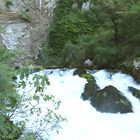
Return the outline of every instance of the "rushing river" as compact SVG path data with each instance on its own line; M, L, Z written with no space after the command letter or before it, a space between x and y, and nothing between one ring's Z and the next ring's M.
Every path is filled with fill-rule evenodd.
M98 85L101 89L108 85L112 85L122 92L129 100L132 104L134 113L121 114L119 113L115 114L109 113L100 113L94 108L90 105L89 101L83 101L81 98L81 94L84 90L84 86L87 81L85 79L78 76L73 76L73 70L47 70L43 72L48 75L50 84L44 94L50 93L61 100L61 104L58 112L67 118L67 122L62 123L62 128L58 134L52 132L48 140L132 140L130 139L136 140L140 140L140 103L138 99L133 96L128 90L128 86L132 86L140 90L140 85L136 84L133 80L133 78L128 75L120 73L111 74L104 70L97 71L92 73L95 78Z

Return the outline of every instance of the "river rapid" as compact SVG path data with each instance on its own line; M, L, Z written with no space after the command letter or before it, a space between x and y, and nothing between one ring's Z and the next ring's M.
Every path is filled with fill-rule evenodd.
M58 134L56 132L52 131L50 136L43 137L46 140L131 140L131 139L135 140L139 140L140 136L140 101L132 95L130 91L128 91L128 86L131 86L140 89L140 85L134 82L133 78L128 75L120 73L122 72L114 73L110 73L105 70L93 71L89 71L95 78L97 84L101 89L108 85L112 85L122 92L128 99L132 104L134 113L121 114L119 113L114 114L112 113L103 113L99 112L93 107L91 105L89 101L83 101L81 98L81 94L84 90L84 85L88 82L83 78L78 77L80 76L73 76L74 69L68 70L62 70L56 69L58 70L48 70L42 71L39 73L47 74L50 82L50 84L45 91L44 94L52 93L56 98L61 100L61 104L59 110L56 112L59 113L67 118L66 122L61 123L61 129ZM41 107L42 105L45 110L45 106L42 102Z

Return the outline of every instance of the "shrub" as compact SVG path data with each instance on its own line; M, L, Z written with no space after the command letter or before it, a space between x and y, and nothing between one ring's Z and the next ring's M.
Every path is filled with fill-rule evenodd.
M6 0L5 3L6 8L9 10L10 6L14 5L12 4L14 3L10 0Z
M31 14L30 16L29 13L25 11L23 11L19 14L19 18L27 22L31 22L32 20Z

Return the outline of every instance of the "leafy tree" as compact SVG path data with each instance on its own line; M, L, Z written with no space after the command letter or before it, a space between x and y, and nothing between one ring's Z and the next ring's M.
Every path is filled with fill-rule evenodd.
M140 17L139 15L140 9L140 2L136 0L137 1L133 1L123 16L123 18L120 28L120 37L121 35L120 45L121 45L124 58L124 61L133 61L135 59L139 58L140 55L139 50L139 46L140 40L139 42L140 35L140 31L138 26L140 23L139 24L140 19L139 21Z
M89 14L92 15L90 14L94 15L92 19L91 15L90 17L93 21L92 20L92 24L95 24L96 22L96 27L103 27L107 29L112 29L114 33L113 36L114 42L117 44L120 38L119 36L120 30L120 25L122 21L123 15L127 8L125 0L93 0L93 5L90 10Z
M54 12L55 16L54 14L54 22L56 22L59 18L62 19L63 17L64 16L68 14L69 14L70 10L71 12L72 5L74 0L68 0L70 1L62 0L58 0L56 4L57 4L57 7Z
M20 89L20 94L21 96L20 101L18 105L18 109L19 110L15 111L15 115L20 113L20 117L24 116L24 117L21 121L25 123L25 126L23 134L24 137L31 136L35 137L37 139L43 139L47 137L49 135L50 131L55 130L58 132L58 131L60 128L60 122L64 121L65 119L60 115L55 112L59 109L60 103L60 100L56 100L54 96L50 94L44 94L44 91L47 85L51 84L49 83L47 75L41 74L34 74L30 76L29 75L31 72L32 74L32 67L27 68L29 69L24 69L20 71L20 81L18 82L18 86ZM43 106L41 105L42 103L43 105ZM46 107L46 108L43 107L47 106ZM28 83L28 87L27 85ZM28 124L29 122L29 126Z
M123 22L122 27L122 32L123 32L122 36L124 40L124 42L126 42L134 45L138 45L140 42L139 43L140 31L139 27L140 21L140 14L139 16L140 10L140 2L136 2L138 3L133 4L129 10L125 13Z
M58 21L53 25L50 28L48 39L48 44L44 46L44 49L42 49L46 52L45 56L47 56L46 61L50 61L48 59L54 58L58 58L55 60L59 60L59 58L62 58L62 52L64 48L66 42L69 41L73 41L71 42L76 43L76 41L79 35L84 34L92 34L92 30L89 24L81 17L76 14L72 13L63 17L63 19ZM60 60L60 62L56 64L62 64ZM52 64L52 61L51 63L49 62L48 64Z
M77 39L75 44L71 42L70 41L66 43L62 52L63 56L63 60L62 63L64 63L66 65L78 66L82 66L83 65L85 60L87 59L91 59L92 61L93 57L93 52L94 54L93 50L94 46L93 36L86 35L82 35L77 38L79 39Z
M17 125L12 122L12 120L10 120L11 115L10 114L14 109L17 105L19 97L20 96L16 93L15 84L13 82L11 77L14 75L13 70L9 68L5 65L0 63L0 103L1 101L0 108L0 125L1 123L0 132L0 138L4 140L14 139L18 138L19 134L20 134L20 130Z
M49 83L48 78L46 75L40 74L41 75L35 74L34 74L30 76L28 75L32 73L32 69L31 67L26 69L19 70L18 84L14 82L11 77L13 77L15 73L11 73L12 71L6 66L2 64L0 66L0 83L1 81L0 90L0 100L2 104L0 106L0 121L1 125L0 130L0 137L4 140L14 140L20 137L21 134L21 139L32 138L39 139L43 139L47 137L49 135L50 131L54 130L58 131L60 127L59 123L65 120L62 116L56 113L55 113L58 109L60 105L60 100L56 100L54 96L50 94L47 95L43 93L45 88ZM41 107L42 102L46 108Z
M66 66L73 65L71 66L81 65L86 58L95 59L95 64L99 67L114 68L114 62L117 68L120 64L118 63L122 63L130 58L132 60L140 57L139 48L139 24L139 0L91 0L89 10L84 11L80 8L84 0L69 0L71 1L58 0L57 5L52 22L50 28L47 45L44 46L43 53L45 57L43 62L48 62L44 65L62 65ZM73 8L73 4L78 3L77 7Z

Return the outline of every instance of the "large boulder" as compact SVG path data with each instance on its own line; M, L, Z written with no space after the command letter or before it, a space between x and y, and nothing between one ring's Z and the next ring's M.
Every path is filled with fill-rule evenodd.
M118 113L116 112L125 113L132 112L132 106L131 104L126 97L123 96L121 92L114 87L110 85L110 86L105 87L104 89L100 90L97 91L93 97L92 95L91 101L91 105L96 108L96 110L100 111L101 112Z
M134 96L139 99L140 99L140 90L133 87L128 87L129 91L131 91L133 95Z

